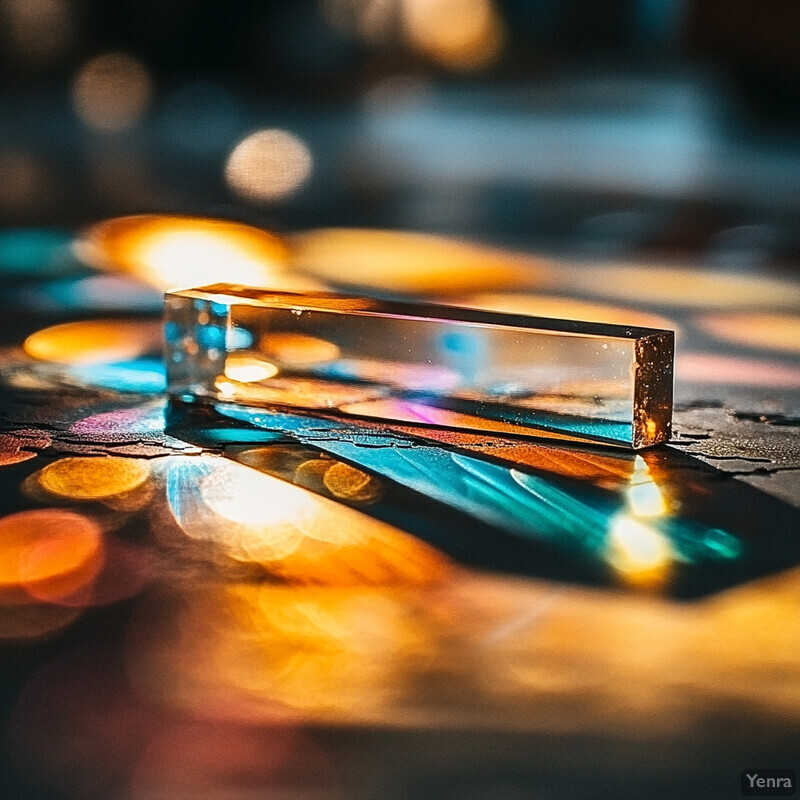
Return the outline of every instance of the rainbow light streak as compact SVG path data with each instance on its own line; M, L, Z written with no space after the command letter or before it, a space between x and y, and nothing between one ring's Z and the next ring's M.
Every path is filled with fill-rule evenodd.
M581 481L542 472L528 472L423 443L418 439L396 433L376 431L330 419L314 418L220 403L215 406L220 414L260 428L293 436L297 441L407 487L427 497L470 514L484 522L572 555L583 563L616 570L623 563L631 567L626 573L633 575L636 558L643 565L655 551L678 563L712 563L739 559L744 549L736 535L670 511L644 460L636 464L627 487L611 491Z

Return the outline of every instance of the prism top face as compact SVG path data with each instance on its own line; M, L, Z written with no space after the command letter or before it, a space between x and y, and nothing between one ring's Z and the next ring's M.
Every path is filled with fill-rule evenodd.
M433 305L390 302L328 294L305 295L271 292L225 284L167 293L165 300L166 360L170 395L188 401L225 401L257 406L288 406L317 412L536 437L544 436L635 447L648 446L669 439L672 402L673 333L669 331L526 317Z

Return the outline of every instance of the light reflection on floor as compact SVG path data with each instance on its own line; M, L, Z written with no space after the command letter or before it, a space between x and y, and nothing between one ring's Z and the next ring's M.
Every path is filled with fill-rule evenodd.
M737 508L708 507L707 483L690 490L687 468L652 450L639 456L398 425L397 432L434 446L485 504L501 485L512 516L517 496L529 498L518 524L598 511L578 490L583 485L615 499L604 512L596 552L617 577L604 589L543 579L532 568L524 578L466 568L400 528L368 516L391 499L390 480L349 458L267 432L248 444L233 427L218 426L211 447L228 455L165 456L163 401L121 394L159 392L159 364L143 355L160 337L157 323L114 329L109 350L86 333L110 331L96 320L72 338L50 329L28 346L37 361L17 351L2 364L13 390L29 397L79 387L84 401L64 412L64 431L27 427L0 431L0 467L8 502L1 518L0 639L16 652L33 652L41 665L27 671L7 729L13 769L42 796L82 800L277 797L353 798L349 777L365 774L307 730L314 723L385 735L399 731L446 736L468 731L483 744L491 734L513 731L521 764L533 753L574 756L586 736L603 742L603 764L610 751L643 753L772 752L800 728L800 574L789 558L764 566L765 578L744 574L701 600L681 604L664 596L674 575L693 561L742 564L751 545L726 528ZM752 305L788 311L797 306L796 293L777 291L773 281L743 276L719 284L687 270L656 270L651 277L666 288L640 313L674 319L694 349L678 360L678 380L775 389L797 384L796 368L767 327L743 325ZM448 263L424 275L425 260L440 244L398 239L398 265L406 246L421 257L420 271L406 274L407 292L494 289L492 274L513 284L520 262L477 247L467 275ZM292 243L310 271L335 284L350 277L379 290L404 276L369 271L371 239L363 236L364 264L348 265L335 250L348 241L319 233ZM630 274L620 268L604 286L594 274L579 293L638 308L641 286L627 285ZM549 293L575 286L583 271L552 272L544 263L534 276ZM76 454L83 443L120 447L112 458ZM773 517L756 504L754 524L768 540ZM423 485L443 491L448 472L430 470ZM720 354L702 336L704 331L737 350ZM118 455L149 442L148 461ZM750 331L760 332L759 349L740 339ZM313 349L314 343L283 341L273 346ZM466 515L470 507L466 493L453 497ZM698 303L725 311L708 317ZM63 269L42 263L45 277Z
M187 536L213 543L235 560L259 566L270 576L291 582L303 583L384 585L440 581L448 572L447 560L430 547L405 533L295 485L236 463L218 458L175 457L171 460L166 479L167 497L176 520Z

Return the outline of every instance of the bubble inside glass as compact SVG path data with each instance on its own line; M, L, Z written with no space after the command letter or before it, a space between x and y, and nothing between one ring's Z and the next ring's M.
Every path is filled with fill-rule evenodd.
M286 406L324 413L535 437L545 436L642 448L670 438L674 337L672 331L494 313L429 304L414 304L329 294L290 294L228 284L216 285L168 292L165 296L165 352L170 396L187 402L220 401L256 406Z

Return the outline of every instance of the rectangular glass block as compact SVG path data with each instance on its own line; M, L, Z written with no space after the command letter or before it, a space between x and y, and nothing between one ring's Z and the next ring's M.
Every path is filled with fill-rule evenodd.
M330 294L292 294L226 284L216 285L170 292L165 295L165 354L170 395L185 401L223 401L255 406L285 406L314 412L537 437L545 436L642 448L670 438L674 337L671 331L493 313L447 306L393 302Z

